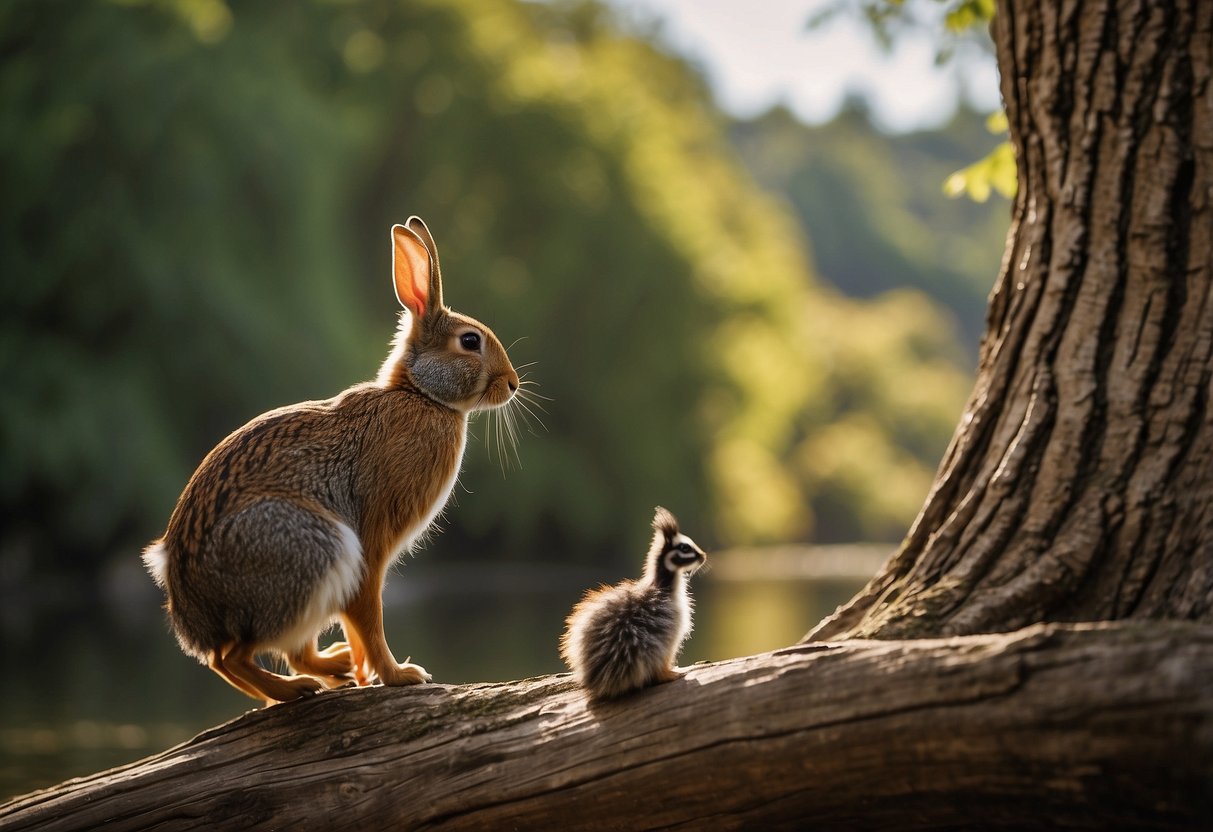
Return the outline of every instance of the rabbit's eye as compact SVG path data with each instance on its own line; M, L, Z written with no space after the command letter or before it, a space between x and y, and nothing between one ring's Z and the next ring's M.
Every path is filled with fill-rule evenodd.
M462 348L473 353L479 351L481 344L481 336L475 332L468 332L459 336L459 341Z

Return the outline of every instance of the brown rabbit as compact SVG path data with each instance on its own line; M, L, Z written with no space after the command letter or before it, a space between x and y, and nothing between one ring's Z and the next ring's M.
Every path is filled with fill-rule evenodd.
M382 624L381 595L387 567L423 533L447 501L459 472L469 413L507 404L520 383L501 343L485 325L444 307L437 249L423 221L414 217L392 228L394 285L399 302L406 308L392 350L374 382L355 385L330 400L291 405L261 415L227 437L203 460L179 499L163 537L146 548L143 558L154 579L167 592L167 611L180 645L241 691L268 702L289 700L352 680L366 685L374 674L387 685L418 684L431 678L420 665L397 663L387 645ZM297 675L283 676L261 668L253 658L264 650L280 653ZM338 618L348 640L318 652L317 635Z

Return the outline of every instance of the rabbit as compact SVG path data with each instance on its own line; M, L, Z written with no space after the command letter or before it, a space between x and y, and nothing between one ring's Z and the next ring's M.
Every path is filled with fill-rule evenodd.
M505 406L519 388L519 378L497 336L485 325L444 306L438 252L426 224L413 217L391 229L393 279L402 311L392 350L373 382L358 384L330 399L290 405L262 414L227 437L207 455L182 492L163 536L144 549L143 562L167 596L166 611L180 646L239 690L270 705L353 682L411 686L432 679L420 665L396 662L385 640L382 618L382 589L388 567L424 533L448 500L460 469L470 413ZM295 675L280 675L260 667L254 657L263 651L281 654ZM322 652L317 649L317 636L338 619L347 638Z

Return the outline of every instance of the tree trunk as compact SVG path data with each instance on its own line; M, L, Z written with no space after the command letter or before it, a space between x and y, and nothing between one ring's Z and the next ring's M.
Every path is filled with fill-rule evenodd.
M991 300L977 383L927 502L902 547L859 596L812 632L808 638L890 637L1006 631L1036 621L1112 620L1129 618L1213 620L1213 426L1208 409L1213 378L1213 66L1213 4L1205 1L1003 2L992 25L1020 181L1006 253Z
M901 642L877 641L808 645L692 669L685 678L613 704L591 707L565 675L497 685L349 689L249 714L156 757L0 806L0 827L6 830L265 829L482 829L837 828L860 829L1195 828L1213 813L1213 626L1125 623L1111 625L1041 625L1012 634Z

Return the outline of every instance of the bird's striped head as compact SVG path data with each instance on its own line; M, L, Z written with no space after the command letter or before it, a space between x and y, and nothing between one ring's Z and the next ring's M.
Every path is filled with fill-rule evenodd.
M648 569L659 584L668 585L677 574L691 575L707 561L707 555L691 538L680 531L678 522L674 515L665 508L657 507L653 521L654 536L649 555Z

